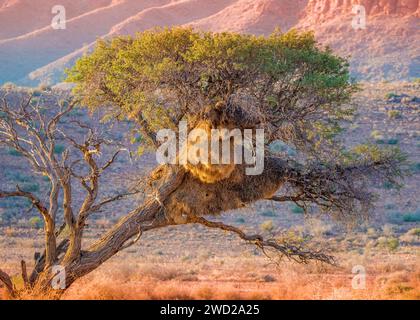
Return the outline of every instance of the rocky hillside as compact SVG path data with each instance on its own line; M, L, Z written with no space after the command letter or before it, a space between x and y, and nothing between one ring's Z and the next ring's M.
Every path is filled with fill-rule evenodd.
M157 26L189 25L202 30L243 32L257 34L269 34L277 27L286 30L293 28L314 30L318 39L323 43L329 45L342 55L351 56L352 73L361 80L400 80L420 77L420 0L211 0L116 0L76 1L64 0L59 3L66 8L67 26L66 30L55 30L50 26L53 15L51 11L56 2L51 0L42 0L35 2L31 0L0 0L0 84L9 81L27 85L36 85L40 83L58 83L62 78L64 68L72 65L77 58L92 47L98 37L110 37L121 34L130 34ZM364 5L366 12L366 29L353 30L352 21L356 15L352 13L353 5Z

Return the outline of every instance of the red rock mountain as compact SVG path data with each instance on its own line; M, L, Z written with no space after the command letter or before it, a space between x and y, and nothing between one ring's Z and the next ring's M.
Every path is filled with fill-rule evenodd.
M0 0L0 83L11 81L28 85L35 85L41 82L56 83L62 79L62 72L65 67L69 66L84 52L92 47L97 37L110 37L120 34L130 34L157 26L190 25L197 29L217 31L230 31L260 34L270 34L277 26L285 31L291 28L314 30L319 41L329 45L342 55L350 56L353 74L360 79L371 80L398 80L420 77L420 0L88 0L62 0L58 3L66 8L66 30L55 30L50 26L54 15L51 11L57 0ZM351 22L358 16L351 11L358 5L363 5L366 15L366 29L354 29Z

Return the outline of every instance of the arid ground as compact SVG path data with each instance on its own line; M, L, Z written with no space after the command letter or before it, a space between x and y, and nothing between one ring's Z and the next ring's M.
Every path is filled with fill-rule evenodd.
M239 212L230 212L218 218L249 231L258 230L264 233L281 233L301 239L308 239L314 247L325 248L336 257L337 267L315 263L300 265L286 260L276 264L251 245L244 243L234 235L197 226L172 227L144 234L138 243L115 256L94 272L75 283L65 295L64 299L318 299L420 299L420 208L418 199L420 170L420 83L401 83L390 83L362 84L364 90L356 95L354 102L359 106L359 114L354 124L349 127L345 137L348 145L365 140L384 145L397 146L408 155L412 172L401 190L395 190L386 185L376 186L379 195L374 215L369 222L351 229L320 217L305 217L298 207L262 202ZM41 251L43 234L27 207L17 201L0 202L0 268L7 272L18 274L20 259L25 259L31 268L34 251ZM23 160L11 151L2 149L0 153L1 164L0 185L19 182L34 184L32 188L43 188L42 182L35 182L25 176ZM96 215L89 223L88 240L96 238L112 225L125 208L116 208L113 217ZM113 181L107 184L111 188L121 181L118 169L127 164L122 160L114 172ZM143 163L134 169L150 168L153 164L153 155L144 155ZM14 282L18 287L22 281L16 276ZM362 281L364 269L366 278L365 286Z

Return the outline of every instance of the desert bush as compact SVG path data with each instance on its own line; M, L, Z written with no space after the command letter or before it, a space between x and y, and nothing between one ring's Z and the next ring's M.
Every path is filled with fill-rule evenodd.
M410 213L407 213L403 215L403 221L406 222L420 222L420 210L418 210L418 211Z
M397 110L389 110L387 114L388 116L388 118L393 119L400 119L402 116L401 112Z
M242 224L246 222L244 218L243 217L239 217L234 221L237 223Z
M395 98L393 97L398 97L398 95L392 92L390 92L385 95L385 99L389 100L390 99Z
M420 173L420 162L416 162L418 163L414 163L410 165L410 171L415 174L416 174Z
M399 140L395 138L391 138L393 139L389 139L385 142L390 145L395 145L399 143Z
M260 228L262 231L269 232L273 231L274 227L273 221L272 220L268 220L261 223Z
M61 145L59 144L55 146L54 149L54 153L56 154L60 154L64 152L66 148L64 145Z
M265 210L267 211L263 211L261 214L261 216L266 217L276 217L277 215L278 214L274 211L270 210Z
M400 224L404 223L403 216L404 218L404 214L403 213L398 211L393 211L395 212L391 212L388 216L388 218L387 220L391 223L396 225L400 225Z
M9 148L8 150L8 154L15 157L22 157L22 153L16 150L17 149Z
M32 228L39 229L43 228L43 220L39 217L33 217L29 219L29 223Z
M381 237L379 238L378 239L378 245L382 248L389 250L391 252L396 251L398 248L400 244L398 239L394 237Z
M388 181L386 181L382 184L382 188L386 190L389 190L396 189L396 188L395 184L392 183Z
M391 210L395 209L396 205L395 207L395 204L386 204L385 207L386 210Z
M20 172L16 171L12 170L14 171L9 171L6 173L6 177L14 182L24 183L28 183L32 181L33 181L33 177L25 175Z
M410 229L407 233L408 234L413 235L417 237L420 237L420 228L412 228L414 229Z
M304 209L299 206L295 204L293 205L292 205L289 207L292 213L298 214L302 214L304 213Z
M373 130L370 135L374 140L376 144L385 144L385 139L383 135L380 131L376 130Z
M40 185L37 183L29 183L22 185L21 189L26 192L32 192L30 193L38 192L40 189Z

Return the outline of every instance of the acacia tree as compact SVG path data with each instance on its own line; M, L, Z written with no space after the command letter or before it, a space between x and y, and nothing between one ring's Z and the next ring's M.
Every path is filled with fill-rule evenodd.
M84 143L69 140L81 153L91 171L84 178L73 174L64 154L62 161L55 160L51 152L54 141L54 130L62 111L52 119L45 136L34 135L37 157L42 155L42 168L34 167L49 176L54 186L71 199L71 179L79 179L87 191L87 196L81 209L77 213L69 201L63 203L64 223L71 231L63 243L56 244L55 207L44 208L39 199L18 189L13 192L2 192L2 196L28 196L45 218L46 248L41 264L35 266L37 276L27 286L34 292L47 291L52 279L51 264L60 264L65 268L67 288L76 280L95 269L115 254L137 241L144 232L167 226L194 223L235 233L245 241L252 243L269 255L273 253L303 263L313 260L334 263L333 258L323 252L275 238L267 239L258 234L247 234L240 229L208 218L229 210L241 208L260 200L296 203L310 215L310 206L315 206L323 213L339 220L354 224L369 216L375 196L370 187L371 183L385 180L394 184L399 182L403 157L395 150L383 150L367 145L361 145L349 150L344 149L340 137L344 124L351 121L355 111L349 103L352 95L358 88L350 79L347 62L316 43L312 34L292 31L283 35L278 31L268 37L225 33L196 32L191 29L175 28L147 31L132 37L118 37L109 41L100 40L92 53L80 59L69 72L67 81L75 83L74 99L91 110L101 110L107 119L126 119L135 123L145 145L150 148L158 147L157 131L163 128L176 128L181 120L187 120L189 127L256 129L264 129L266 149L263 174L252 176L246 174L245 165L230 164L228 174L217 176L225 165L204 166L160 165L147 178L149 190L143 202L125 216L99 239L86 248L82 247L83 229L90 212L110 199L98 203L95 189L101 170L89 154L90 146L98 141L89 137ZM8 128L3 143L14 143L14 149L27 142L14 129L14 125L21 125L21 117L5 108L9 116L1 123ZM268 148L278 140L297 150L293 156ZM14 295L18 295L11 285L10 279L2 272L0 278ZM21 148L21 152L35 164L34 155ZM119 194L110 200L121 199ZM32 132L26 124L26 133ZM71 110L72 103L64 110Z

